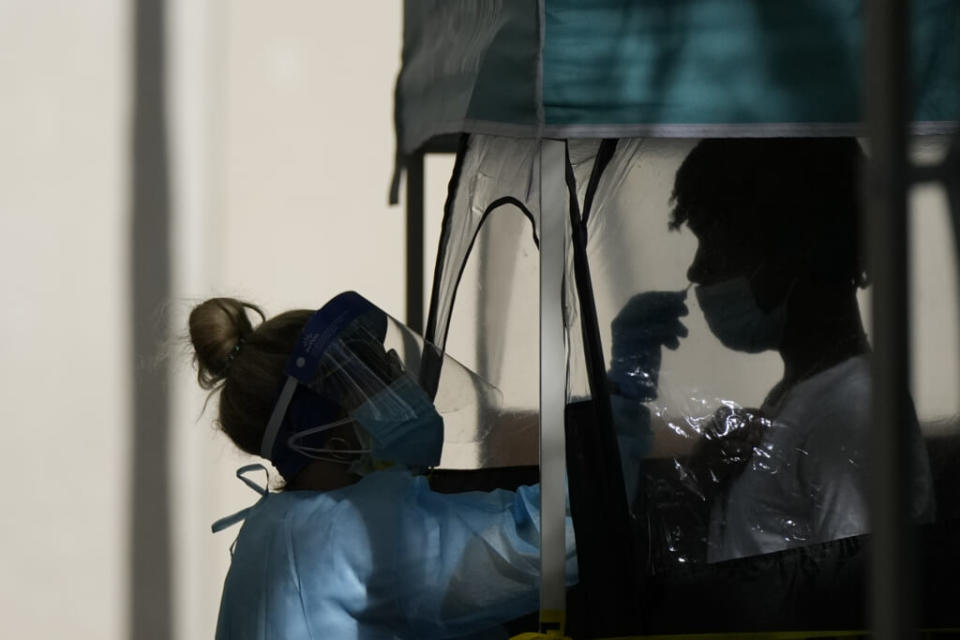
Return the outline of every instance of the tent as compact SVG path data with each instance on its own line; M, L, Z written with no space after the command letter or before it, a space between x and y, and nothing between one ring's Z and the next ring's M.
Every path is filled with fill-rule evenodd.
M913 404L908 393L906 202L907 184L936 179L956 194L956 146L937 164L914 170L907 157L907 137L952 135L960 109L956 4L945 0L918 0L912 3L812 0L804 2L551 0L406 0L403 63L395 91L398 165L455 137L457 154L445 208L425 337L443 349L450 331L468 331L476 343L482 375L501 388L508 408L539 418L542 496L542 581L540 630L584 639L662 634L753 633L813 637L849 635L869 627L895 638L916 624L929 629L960 628L954 608L958 562L954 431L936 439L923 430L939 513L919 530L907 523L917 495L911 492ZM631 444L619 432L624 406L615 379L619 319L638 293L683 291L698 244L690 234L668 230L669 212L676 206L678 171L701 139L837 139L854 136L869 148L868 196L863 217L838 231L830 209L823 227L790 220L791 242L807 235L824 256L835 256L862 235L872 286L871 320L870 401L848 399L871 420L870 449L847 456L854 466L870 460L871 534L818 539L805 530L778 550L707 558L716 517L683 474L689 452L646 459L638 478L624 471ZM640 409L655 431L703 435L697 421L731 408L770 407L771 388L781 374L777 356L727 348L712 336L691 292L690 337L675 351L663 351L654 392ZM569 592L563 585L563 525L565 477L575 529L581 583ZM780 193L784 211L805 193ZM958 233L960 199L953 197L953 230ZM466 299L477 311L457 314ZM801 463L782 462L781 476ZM744 182L765 193L766 181Z

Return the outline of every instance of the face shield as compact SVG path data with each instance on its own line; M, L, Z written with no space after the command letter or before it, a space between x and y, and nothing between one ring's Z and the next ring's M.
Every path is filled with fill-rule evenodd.
M487 436L501 409L501 392L355 292L340 293L312 315L302 331L285 368L286 379L267 426L260 453L271 460L285 478L290 479L312 459L352 463L356 468L394 464L416 469L438 466L444 443L479 443ZM340 434L340 439L350 445L333 448L328 445L332 434Z

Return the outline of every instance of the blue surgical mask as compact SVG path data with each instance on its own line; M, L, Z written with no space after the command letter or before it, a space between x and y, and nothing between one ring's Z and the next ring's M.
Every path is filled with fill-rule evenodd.
M748 279L744 275L714 284L695 287L695 294L711 331L728 348L749 353L755 353L780 348L786 322L786 300L769 312L765 312L757 305Z
M433 467L439 465L443 442L443 420L436 410L429 397L409 375L403 374L384 389L358 406L349 417L300 431L290 437L287 443L288 448L309 458L348 464L353 472L361 475L398 465L414 468ZM330 448L309 446L306 442L324 432L352 426L356 448Z
M410 467L432 467L439 464L443 443L443 421L429 397L417 383L407 374L403 374L376 395L368 399L351 412L351 416L370 437L371 456L375 461L396 463Z

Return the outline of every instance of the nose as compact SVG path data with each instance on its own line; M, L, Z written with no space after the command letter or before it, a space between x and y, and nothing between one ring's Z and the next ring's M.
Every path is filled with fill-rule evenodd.
M702 249L698 248L693 260L687 270L687 277L689 282L700 285L700 284L704 284L705 270L705 262Z

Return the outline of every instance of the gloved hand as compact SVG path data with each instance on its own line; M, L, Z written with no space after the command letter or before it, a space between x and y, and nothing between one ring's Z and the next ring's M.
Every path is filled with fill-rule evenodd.
M637 402L644 402L656 399L663 346L673 350L678 348L680 339L688 335L688 329L680 322L680 318L689 312L685 304L686 291L651 291L638 294L631 298L612 322L611 366L608 376L611 383L611 394Z
M768 455L760 447L766 431L774 425L757 410L726 406L720 407L704 427L701 439L694 450L689 463L693 478L699 485L699 494L707 499L726 490L732 481L740 475L755 455Z
M614 430L618 435L629 438L631 442L630 450L642 457L641 453L645 455L652 445L653 438L649 408L640 401L626 398L616 394L611 394L610 399Z

